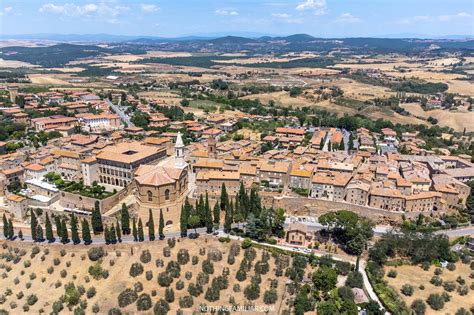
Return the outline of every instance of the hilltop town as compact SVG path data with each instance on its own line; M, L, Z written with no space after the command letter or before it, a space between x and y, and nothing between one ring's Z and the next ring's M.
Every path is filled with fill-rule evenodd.
M472 311L468 278L472 278L474 199L474 141L471 41L460 41L454 48L440 40L440 52L424 41L376 40L367 55L360 50L368 44L351 40L329 41L327 50L306 51L320 40L295 34L286 38L249 40L228 37L217 40L162 43L144 41L96 46L64 44L1 48L0 79L0 213L3 217L2 288L0 306L15 314L23 297L22 312L129 313L207 312L209 307L224 306L268 313L369 314L424 314L428 304L432 311ZM387 45L403 45L403 49L386 52ZM54 294L40 289L40 279ZM289 53L282 42L296 47ZM29 280L23 275L30 266Z

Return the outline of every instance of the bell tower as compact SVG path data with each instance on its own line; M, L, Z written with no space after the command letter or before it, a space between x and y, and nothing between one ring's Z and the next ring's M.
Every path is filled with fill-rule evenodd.
M175 168L182 168L186 166L186 164L184 160L184 144L182 138L182 136L180 132L178 132L178 133L175 145Z

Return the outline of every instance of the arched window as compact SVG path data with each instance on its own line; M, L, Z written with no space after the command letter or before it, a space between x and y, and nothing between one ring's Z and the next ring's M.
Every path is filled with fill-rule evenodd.
M153 195L151 191L147 191L147 195L148 201L152 201L152 197Z
M169 189L166 189L165 192L165 200L169 200L170 198L170 193Z

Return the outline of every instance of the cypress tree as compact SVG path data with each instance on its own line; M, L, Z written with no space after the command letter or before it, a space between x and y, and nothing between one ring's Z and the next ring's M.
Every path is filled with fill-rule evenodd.
M123 241L121 239L121 228L118 220L117 219L116 226L116 233L118 242L119 242Z
M134 216L133 220L133 224L132 229L133 238L135 242L138 241L137 228L136 223L136 219Z
M344 142L342 139L341 142L339 144L339 150L343 151L345 149Z
M36 216L33 209L32 211L31 209L30 227L31 225L31 234L33 241L37 241L36 235L37 227L38 222L37 221Z
M220 221L220 208L219 203L217 200L216 202L213 209L213 214L214 224L218 230L219 227Z
M324 142L324 138L321 138L319 146L320 150L323 150L325 141Z
M348 148L350 151L354 149L354 138L351 132L349 136Z
M144 235L143 226L141 218L139 218L138 225L138 239L140 242L144 241Z
M201 193L199 200L199 208L197 209L197 213L200 219L200 224L201 226L205 224L206 216L206 212L204 199L202 194Z
M13 239L14 235L14 228L13 223L11 219L9 219L8 224L8 237L9 239Z
M92 217L91 221L92 223L92 227L94 234L99 234L104 231L100 209L100 202L96 200L94 209L92 213Z
M227 206L228 208L229 202L228 196L225 185L223 182L221 187L220 204L220 209L224 212Z
M64 220L63 218L61 225L61 241L64 245L65 244L69 242L68 231L65 218Z
M331 152L332 150L332 145L331 141L328 141L328 151Z
M38 242L42 242L44 241L43 232L42 226L39 224L38 223L36 230L36 237Z
M155 239L154 222L153 215L151 209L149 209L149 213L148 228L149 239L150 241L154 241Z
M55 241L53 233L52 226L48 213L46 213L46 219L45 226L46 234L46 238L50 243Z
M90 244L92 242L90 229L89 224L89 222L85 219L83 219L82 224L82 236L83 240L86 245Z
M74 245L75 244L79 244L81 240L80 239L78 231L78 224L77 217L73 214L71 214L71 237Z
M185 205L182 205L181 209L180 218L180 225L181 237L186 237L187 235L187 230L189 213L187 213L188 209L187 205L186 207L187 199L186 197Z
M209 203L208 194L206 191L205 204L204 203L205 212L205 218L206 232L208 233L212 233L213 227L213 225L211 211Z
M56 231L58 238L61 238L62 225L60 217L56 215L54 218L55 220Z
M18 236L20 240L23 240L23 233L21 229L20 229L18 233Z
M121 222L122 234L125 235L129 235L131 231L130 230L130 218L128 208L126 204L124 203L122 204L121 215Z
M159 226L159 236L160 240L164 239L165 238L163 230L164 230L164 219L162 209L160 209Z
M110 237L109 238L111 243L113 244L117 243L116 229L113 223L111 229L110 227L110 231L109 233Z
M9 237L9 223L6 217L5 212L3 215L3 233L5 238L8 239Z
M108 226L106 225L104 229L104 237L105 243L106 245L110 244L110 232Z
M232 217L233 207L232 202L232 200L230 204L227 208L225 213L224 230L225 233L229 233L231 230L231 225L233 220Z

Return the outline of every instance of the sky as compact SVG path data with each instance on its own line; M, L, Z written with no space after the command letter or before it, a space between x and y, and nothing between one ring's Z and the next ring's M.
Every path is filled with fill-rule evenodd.
M60 34L89 34L140 35L170 37L197 35L228 34L235 35L285 35L302 33L323 37L393 36L411 34L418 34L434 36L457 35L474 35L474 0L277 0L134 0L0 0L0 34L7 35L51 33Z

